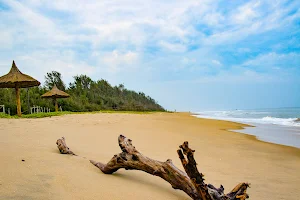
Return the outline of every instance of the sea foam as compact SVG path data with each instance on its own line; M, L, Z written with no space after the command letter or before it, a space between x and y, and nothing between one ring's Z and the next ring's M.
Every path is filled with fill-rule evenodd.
M199 116L195 115L198 117L225 120L245 123L249 123L270 124L274 124L284 126L300 127L300 119L298 118L300 114L298 107L297 109L275 109L253 110L242 110L220 111L208 111L198 112Z

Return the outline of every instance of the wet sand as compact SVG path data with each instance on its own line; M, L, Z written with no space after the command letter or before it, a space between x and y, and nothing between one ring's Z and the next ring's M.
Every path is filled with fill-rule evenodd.
M185 113L128 114L75 114L49 118L37 119L0 119L0 200L21 200L54 199L71 200L75 199L88 200L154 199L158 200L179 199L185 200L190 199L185 193L172 189L168 183L161 179L142 172L121 170L113 175L106 175L89 163L89 159L104 162L108 161L115 154L120 152L117 141L118 134L122 134L132 139L134 144L139 151L151 158L164 161L170 158L176 166L182 169L176 150L183 141L189 141L191 147L196 150L195 157L198 163L199 170L205 174L206 182L216 185L223 184L227 193L239 182L248 182L252 184L248 192L251 199L267 200L274 199L284 199L295 200L299 199L300 171L300 149L258 141L253 136L227 131L228 130L243 128L241 124L216 120L195 118ZM79 157L59 154L55 141L64 135L68 145Z

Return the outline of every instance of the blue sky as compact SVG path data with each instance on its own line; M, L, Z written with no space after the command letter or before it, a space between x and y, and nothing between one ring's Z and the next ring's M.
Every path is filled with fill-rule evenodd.
M124 0L120 1L104 0L88 0L84 1L70 0L51 1L25 0L0 0L0 74L7 74L13 59L22 72L27 73L43 82L45 73L54 70L61 72L66 83L71 82L74 75L85 74L95 79L105 79L114 85L123 83L127 88L144 92L152 97L169 110L193 111L277 107L293 107L300 106L300 1L270 0L253 1L177 0L158 1L154 0Z

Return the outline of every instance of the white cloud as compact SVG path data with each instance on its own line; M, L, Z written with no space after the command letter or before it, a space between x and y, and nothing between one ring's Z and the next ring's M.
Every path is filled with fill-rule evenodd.
M136 63L138 62L139 56L138 58L138 53L129 51L127 52L121 52L117 50L115 50L110 53L105 53L98 59L99 63L103 63L107 68L108 71L114 73L124 70L128 70L134 68Z
M187 48L185 45L181 44L176 44L165 41L160 41L159 44L163 49L173 52L184 52L188 49Z
M5 1L8 6L12 9L11 12L2 14L7 18L16 22L9 25L8 29L12 29L15 34L16 38L16 43L18 42L22 43L27 42L26 40L42 41L43 44L51 45L55 44L57 45L62 42L70 41L71 37L57 27L55 23L50 19L21 3L17 1Z
M279 22L282 18L288 21L294 20L299 13L292 17L286 15L291 8L282 9L282 3L274 4L274 1L266 1L262 3L258 1L251 1L236 8L231 10L228 14L223 13L217 2L210 0L201 1L193 0L182 1L178 0L170 2L154 1L146 0L142 2L138 2L133 0L117 1L110 1L106 0L96 1L73 1L69 0L57 1L39 1L33 0L13 1L5 1L5 3L12 8L13 13L9 13L11 19L19 22L18 26L12 26L12 31L17 32L21 27L22 33L14 43L23 43L26 41L32 41L32 45L43 46L41 45L54 46L73 46L77 42L90 43L94 50L101 49L111 46L115 48L133 48L143 50L150 44L155 47L171 51L185 52L190 44L203 46L210 45L215 45L235 42L252 35L276 28L281 25ZM197 26L201 27L202 24L210 27L212 35L206 38L201 31L197 30ZM72 19L66 23L56 17L52 17L56 11L62 12ZM51 11L45 15L40 9ZM266 9L267 14L263 14Z
M212 12L214 13L208 13L203 16L203 21L207 23L208 25L213 26L219 26L221 22L223 22L225 18L222 14L217 12Z
M220 61L216 60L212 60L212 63L218 66L222 66L222 63Z
M282 29L299 18L300 11L290 12L300 4L295 1L287 5L280 1L276 3L270 0L262 1L253 1L242 3L224 12L221 2L210 0L189 0L185 1L177 0L172 1L146 0L141 2L133 0L113 1L107 0L95 1L91 0L85 1L73 1L69 0L55 1L43 1L31 0L11 1L5 0L5 2L11 8L0 12L0 19L7 19L0 22L1 31L0 36L0 51L4 52L0 58L20 58L22 62L28 60L24 66L30 66L29 61L40 67L40 73L59 68L69 77L76 73L88 73L97 76L102 76L102 72L114 74L121 73L127 70L134 70L138 73L137 68L146 68L156 72L153 68L160 70L163 68L172 69L176 68L196 71L201 69L206 71L213 70L221 70L218 66L225 66L226 60L222 55L221 49L253 36L272 30ZM252 51L246 45L236 50L245 54ZM101 72L99 75L94 72ZM194 48L199 49L190 51Z
M13 46L13 41L12 32L7 30L3 30L3 32L1 29L0 36L0 48L4 50L11 50Z
M264 1L263 2L254 0L242 5L236 9L232 9L228 15L224 16L224 20L222 20L223 26L218 26L212 27L212 32L213 34L203 39L203 44L210 46L217 46L222 45L233 44L245 39L246 38L253 37L266 32L273 30L283 29L288 26L300 17L300 12L299 8L296 12L290 12L300 5L299 3L293 2L286 6L284 1L279 1L276 3L270 0Z
M274 52L271 52L266 54L262 54L253 59L249 60L242 64L242 66L244 66L252 68L259 68L267 70L271 70L277 68L285 69L290 68L300 68L300 54L298 53L279 54Z
M90 76L96 71L95 67L90 65L83 61L78 61L74 55L73 51L67 51L63 52L57 51L39 51L33 52L23 53L15 56L14 59L17 65L21 72L28 74L39 80L42 84L44 80L44 75L48 72L53 71L57 71L61 73L63 77L63 80L67 83L73 81L73 76L83 74ZM11 65L12 61L7 59L0 64L1 68L0 68L3 73L7 73Z
M241 6L237 9L237 12L233 14L230 18L231 18L231 23L242 24L247 24L251 22L255 19L259 17L260 15L258 11L255 9L258 9L260 5L260 1L253 1Z
M188 65L196 63L196 59L192 58L190 58L184 57L183 59L182 57L181 63L185 65Z

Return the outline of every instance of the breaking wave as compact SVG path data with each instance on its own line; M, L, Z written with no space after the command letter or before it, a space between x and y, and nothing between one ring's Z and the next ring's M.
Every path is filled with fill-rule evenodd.
M281 110L276 110L276 112L272 110L258 110L260 111L254 110L250 111L244 110L235 110L231 111L208 111L198 112L196 116L199 117L215 119L225 120L245 123L249 123L270 124L274 124L278 125L287 126L300 127L300 118L296 118L300 115L297 109L297 113L291 113L290 109L289 112Z

